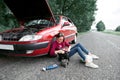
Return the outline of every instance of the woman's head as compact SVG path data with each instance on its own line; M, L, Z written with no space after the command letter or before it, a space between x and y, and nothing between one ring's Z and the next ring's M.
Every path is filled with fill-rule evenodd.
M64 39L64 34L60 33L59 32L56 36L56 39L58 43L59 43L63 42L65 38Z

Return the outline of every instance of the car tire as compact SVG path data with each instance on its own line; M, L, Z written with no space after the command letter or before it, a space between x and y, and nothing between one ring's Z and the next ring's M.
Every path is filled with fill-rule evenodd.
M73 42L72 40L71 43L74 44L77 42L77 35L75 35L74 38Z

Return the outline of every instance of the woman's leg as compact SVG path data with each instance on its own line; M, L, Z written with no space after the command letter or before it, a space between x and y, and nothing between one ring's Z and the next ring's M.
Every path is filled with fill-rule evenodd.
M88 55L89 55L94 59L99 59L99 57L93 54L92 54L79 43L76 45L79 46L82 50L84 52Z
M71 49L69 53L69 57L73 56L77 51L79 55L85 62L85 56L82 52L81 48L77 46L72 48Z
M73 49L75 47L80 47L82 51L88 55L89 53L89 51L79 43L74 46L73 45Z
M81 49L81 45L77 44L76 46L72 47L69 53L69 57L73 56L77 51L79 55L83 60L84 62L85 60L85 66L93 68L98 68L98 65L94 64L92 61L92 57L88 55L85 56L82 52L84 50L82 50L84 47ZM87 51L86 50L86 52L87 52Z

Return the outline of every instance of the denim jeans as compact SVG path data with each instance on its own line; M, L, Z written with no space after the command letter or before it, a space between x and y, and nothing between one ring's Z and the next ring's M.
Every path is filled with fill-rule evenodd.
M87 51L87 49L86 49L79 43L72 47L69 53L69 57L73 56L77 52L82 59L85 60L85 54L87 54L88 55L89 52ZM83 52L85 52L83 53ZM86 53L84 54L84 53Z

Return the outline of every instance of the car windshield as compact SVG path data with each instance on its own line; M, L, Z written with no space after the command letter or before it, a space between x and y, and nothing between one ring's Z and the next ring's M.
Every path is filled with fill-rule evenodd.
M55 24L51 21L43 19L38 19L40 20L33 20L25 23L25 26L32 26L36 25L47 26L53 26Z
M60 18L60 17L56 15L55 17L56 23L57 24L59 24Z

